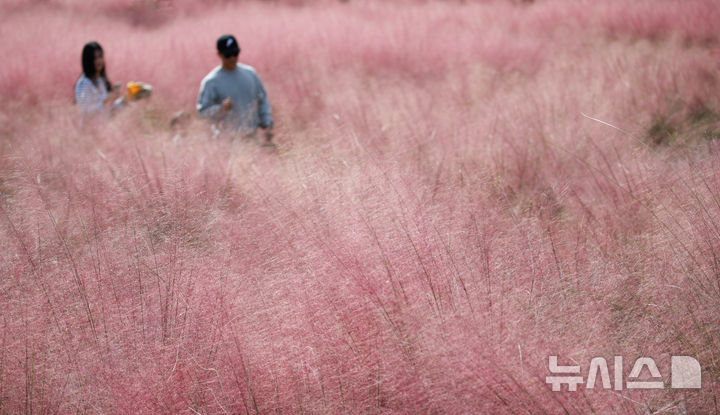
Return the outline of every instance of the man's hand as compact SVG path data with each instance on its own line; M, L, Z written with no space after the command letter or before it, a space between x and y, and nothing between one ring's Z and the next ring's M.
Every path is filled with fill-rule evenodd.
M273 131L272 127L268 127L270 128L266 128L264 133L265 139L263 143L262 142L262 146L267 147L275 147L275 145L272 141L273 135Z
M230 98L226 98L221 104L220 111L224 113L228 112L229 111L233 108L233 102Z

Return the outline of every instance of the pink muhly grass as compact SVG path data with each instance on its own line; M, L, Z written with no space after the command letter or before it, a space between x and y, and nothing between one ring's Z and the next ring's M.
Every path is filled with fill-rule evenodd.
M527 4L499 1L381 3L318 1L215 3L204 10L187 2L102 2L92 5L66 0L43 4L5 3L0 50L9 60L0 70L0 229L0 412L235 413L299 412L350 413L676 413L717 411L720 289L717 270L719 209L717 59L709 50L719 41L712 29L718 9L709 1L651 3L538 1ZM209 139L205 125L193 117L171 130L168 119L179 109L192 113L200 79L215 65L214 40L221 32L234 32L244 48L240 59L256 67L267 88L277 123L277 152L241 140ZM670 355L693 355L703 366L701 390L612 391L599 388L552 392L546 381L549 356L586 368L592 357L624 356L625 376L638 356L653 356L667 379ZM155 86L154 95L103 122L79 126L72 96L82 44L93 38L103 45L112 81L144 80ZM63 33L62 41L47 42L47 33Z

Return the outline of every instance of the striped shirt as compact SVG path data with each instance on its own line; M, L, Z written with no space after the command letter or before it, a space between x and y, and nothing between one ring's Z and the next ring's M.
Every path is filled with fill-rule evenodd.
M75 85L75 100L82 113L88 113L101 112L103 109L103 105L108 95L108 92L104 80L99 78L97 81L97 85L83 74L78 79Z

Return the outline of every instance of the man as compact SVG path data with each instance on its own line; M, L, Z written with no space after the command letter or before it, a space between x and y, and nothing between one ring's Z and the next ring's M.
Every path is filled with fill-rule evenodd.
M210 72L202 81L197 103L197 110L200 116L209 120L223 129L233 131L242 136L254 136L258 127L264 129L266 144L271 144L273 123L271 111L265 90L261 81L252 67L238 63L240 48L234 36L230 35L223 35L217 41L217 49L221 64Z

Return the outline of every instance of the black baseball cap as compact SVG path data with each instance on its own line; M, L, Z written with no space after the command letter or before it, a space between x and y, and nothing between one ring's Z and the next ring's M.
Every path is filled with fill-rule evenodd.
M226 34L217 39L217 49L219 53L226 57L234 56L239 54L240 48L234 36Z

